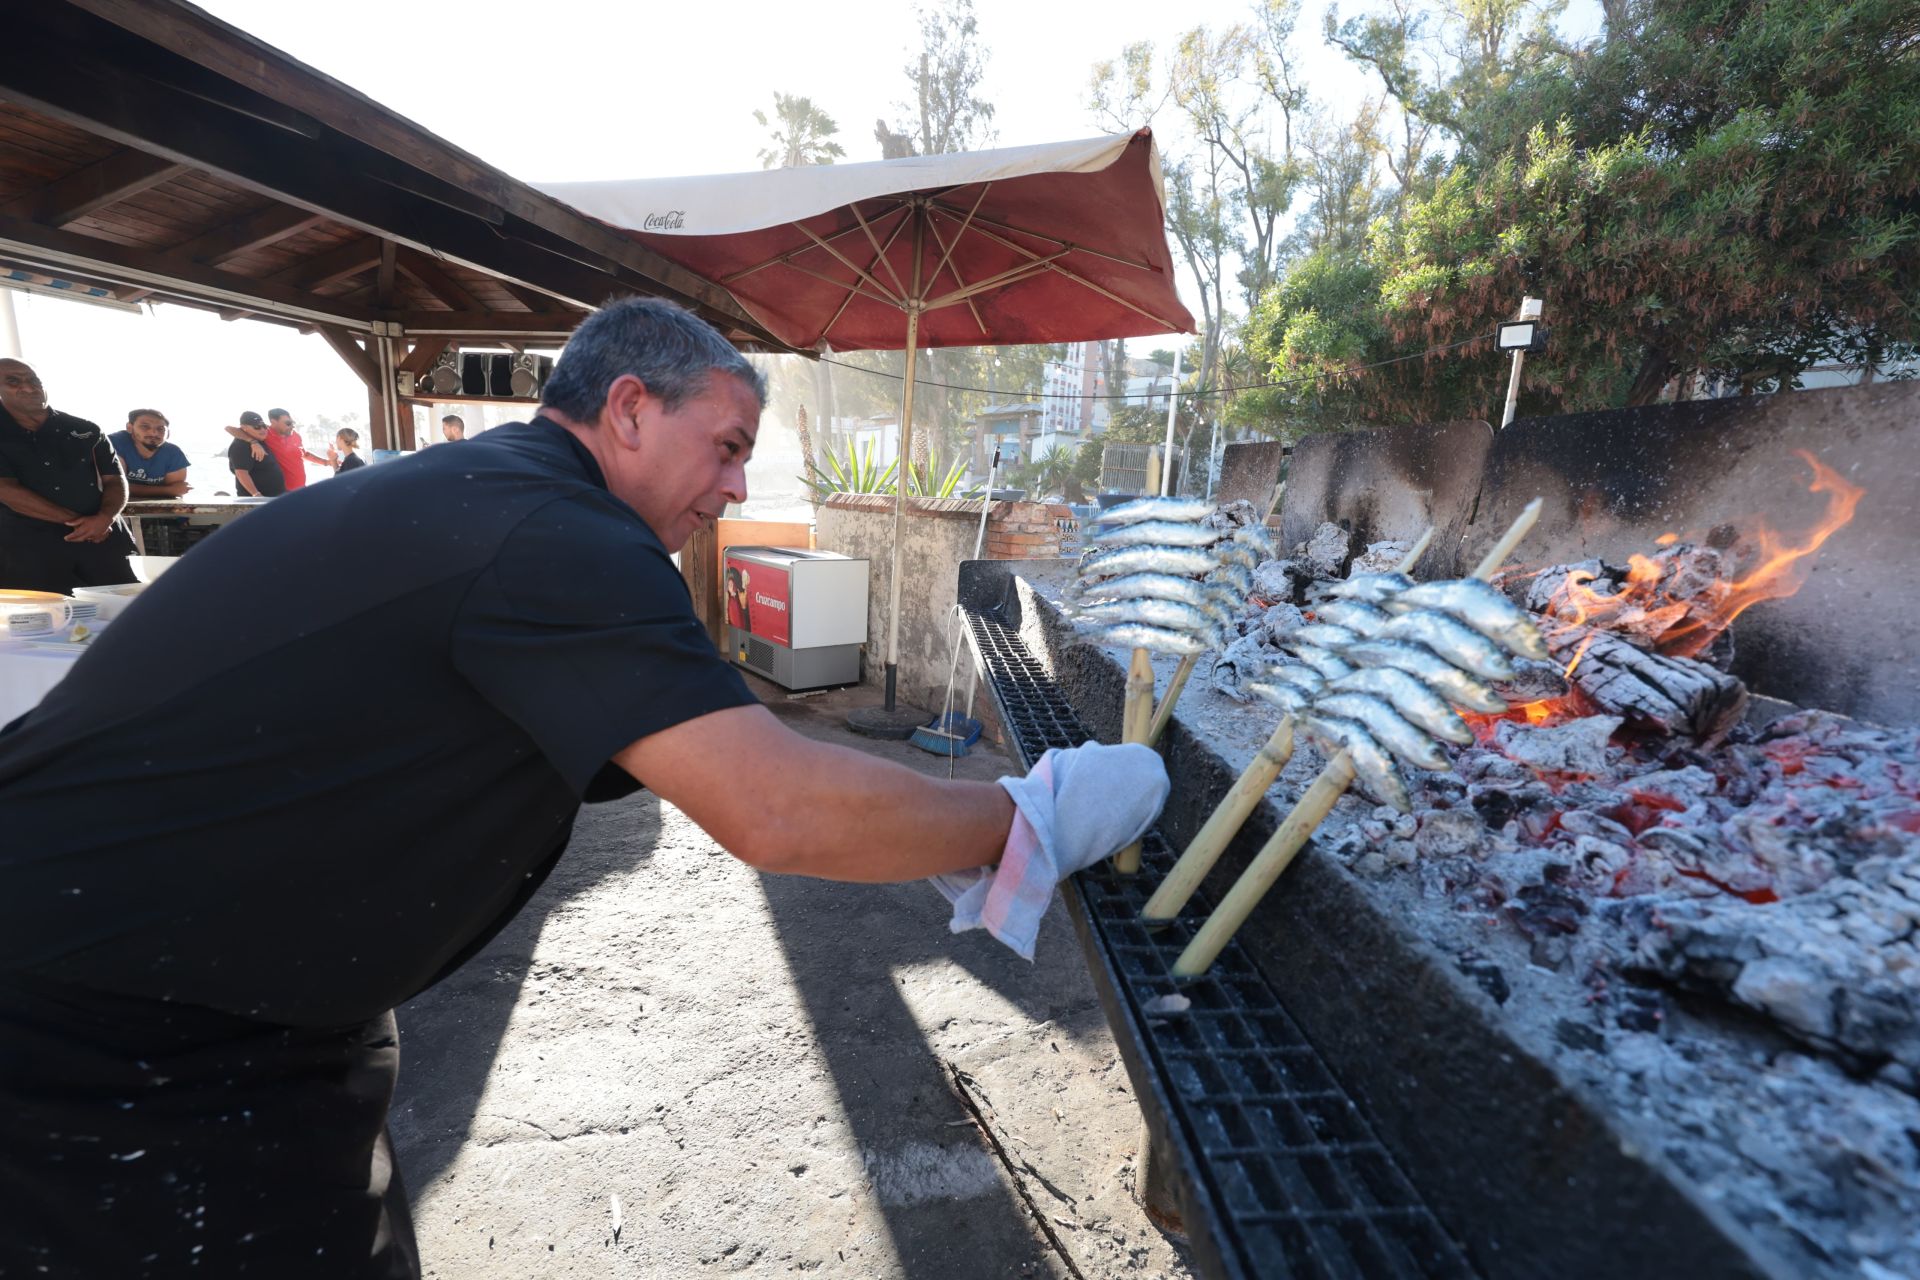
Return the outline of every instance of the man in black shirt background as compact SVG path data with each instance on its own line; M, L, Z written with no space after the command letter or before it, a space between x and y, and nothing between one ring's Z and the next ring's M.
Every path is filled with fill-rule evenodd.
M279 462L265 444L268 426L258 413L249 411L241 415L236 437L228 450L228 460L240 496L278 497L286 492L285 476Z
M133 539L117 519L128 499L127 483L118 457L97 424L51 409L44 385L31 367L15 359L0 359L0 587L69 593L76 586L110 585L135 581L127 558L134 550Z
M464 963L526 903L564 852L579 806L647 787L756 869L852 881L907 881L998 862L1015 812L1001 786L930 779L887 761L801 736L777 721L714 650L670 555L746 493L745 473L765 399L761 377L713 328L670 304L629 300L590 317L561 355L535 421L492 429L460 451L432 449L293 493L206 540L130 605L41 704L0 735L0 1275L416 1277L419 1265L384 1126L399 1055L391 1010ZM348 655L363 658L353 694L316 700L235 696ZM1120 804L1145 822L1159 805L1143 786Z

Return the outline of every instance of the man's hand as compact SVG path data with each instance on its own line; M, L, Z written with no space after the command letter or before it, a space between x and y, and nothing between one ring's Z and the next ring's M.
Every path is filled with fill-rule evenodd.
M63 539L67 542L96 543L104 541L111 529L114 517L111 513L102 512L89 516L79 516L65 521L72 531Z
M266 460L266 452L261 443L256 441L249 441L252 459L257 462Z

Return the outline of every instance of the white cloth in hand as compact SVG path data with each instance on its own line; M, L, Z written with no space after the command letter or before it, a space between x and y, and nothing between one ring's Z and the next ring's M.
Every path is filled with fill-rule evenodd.
M953 905L952 932L983 928L1030 961L1040 921L1059 881L1140 839L1158 817L1171 788L1162 759L1148 746L1087 743L1073 749L1050 749L1024 778L1001 777L999 783L1013 799L1017 810L999 866L932 878Z

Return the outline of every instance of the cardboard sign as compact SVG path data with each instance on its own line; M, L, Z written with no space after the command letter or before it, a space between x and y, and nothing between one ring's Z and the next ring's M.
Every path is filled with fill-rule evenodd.
M726 560L722 586L729 624L767 641L784 646L790 645L790 577L786 570L729 556Z

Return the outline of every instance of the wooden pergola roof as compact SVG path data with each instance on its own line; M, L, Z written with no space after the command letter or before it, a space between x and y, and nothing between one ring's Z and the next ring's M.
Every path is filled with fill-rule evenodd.
M0 274L11 270L105 288L116 299L176 303L318 331L369 385L376 447L398 446L395 373L424 371L449 344L556 343L595 306L617 295L661 296L689 305L743 346L784 350L725 291L438 138L337 81L180 0L39 0L9 8L10 57L0 61Z

